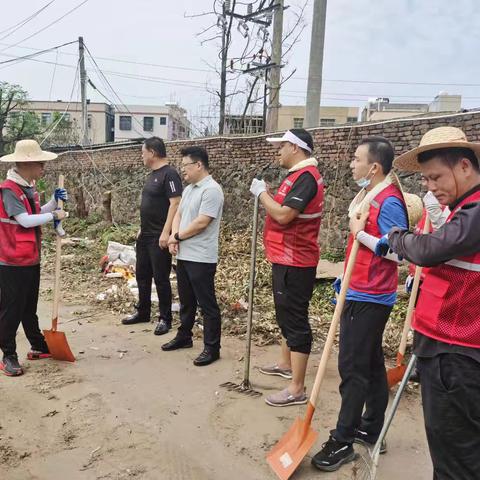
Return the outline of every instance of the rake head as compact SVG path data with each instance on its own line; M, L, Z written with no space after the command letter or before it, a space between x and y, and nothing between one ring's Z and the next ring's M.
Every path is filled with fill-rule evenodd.
M371 451L368 447L365 452L356 455L355 462L352 471L352 479L359 480L375 480L378 462L378 453Z
M226 382L221 384L220 386L230 391L234 391L250 396L255 397L262 396L262 393L253 389L249 381L245 380L240 384L237 384L233 382Z

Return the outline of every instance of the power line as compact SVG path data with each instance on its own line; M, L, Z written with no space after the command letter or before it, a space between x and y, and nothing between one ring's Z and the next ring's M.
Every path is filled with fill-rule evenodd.
M73 44L78 42L76 39L75 41L67 42L60 45L56 46L46 49L38 51L38 52L23 56L19 57L16 57L9 60L2 61L1 60L0 65L5 64L7 64L13 62L18 62L26 60L29 60L37 56L56 50L65 46Z
M90 0L83 0L82 2L67 12L63 15L47 25L39 30L21 40L15 44L7 47L1 50L0 49L0 53L10 48L15 47L35 36L39 34L53 25L57 23L67 16L75 11L89 1Z
M41 8L28 17L27 17L16 24L0 32L0 36L7 32L10 32L8 33L2 37L0 37L0 41L10 36L23 26L35 18L44 10L50 6L56 0L52 0L49 2Z

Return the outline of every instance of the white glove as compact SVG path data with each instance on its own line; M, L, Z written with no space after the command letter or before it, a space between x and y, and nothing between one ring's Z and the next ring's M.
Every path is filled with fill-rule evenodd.
M265 181L254 178L252 181L250 188L250 192L255 196L257 197L262 193L267 191L267 186Z
M432 226L434 230L438 230L445 222L448 217L450 212L447 206L442 211L442 208L438 201L432 192L428 191L423 198L423 202L429 216Z

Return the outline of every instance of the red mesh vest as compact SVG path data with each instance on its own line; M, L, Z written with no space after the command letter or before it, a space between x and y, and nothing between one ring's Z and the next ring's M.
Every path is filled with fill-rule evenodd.
M277 203L282 204L286 196L299 176L306 172L310 173L315 179L317 183L317 194L309 203L303 212L298 215L293 221L286 225L281 225L267 214L264 231L264 244L267 259L272 263L301 267L316 267L319 260L319 248L317 240L320 226L323 207L324 191L323 180L317 168L312 165L299 170L288 176L281 184L274 198Z
M0 195L0 262L10 265L17 266L28 266L37 264L39 260L39 252L35 228L25 228L21 226L14 220L9 218L5 211L3 203ZM28 214L35 214L40 212L39 196L35 191L35 211L33 211L27 198L20 186L16 183L10 180L6 180L0 186L0 191L4 189L9 189L18 197L25 207Z
M415 330L431 338L447 343L476 348L480 348L480 251L470 256L456 258L438 266L429 268L428 272L423 282L412 326ZM475 192L462 201L451 213L447 221L448 223L460 208L466 204L480 201L480 192Z
M360 243L359 250L350 283L350 288L359 292L373 294L390 294L396 292L398 284L398 278L397 263L376 255L368 248ZM382 236L378 226L378 218L383 202L390 197L395 197L399 199L404 203L402 194L396 186L391 184L383 190L371 201L368 219L364 231L369 234L379 238ZM350 234L348 242L345 265L347 265L348 259L353 243L353 238Z

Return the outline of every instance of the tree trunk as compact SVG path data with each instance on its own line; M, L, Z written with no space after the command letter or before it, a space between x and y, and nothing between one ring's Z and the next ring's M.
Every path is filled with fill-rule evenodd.
M87 218L88 214L88 210L86 206L83 188L81 186L76 189L74 194L76 203L76 213L79 218Z
M110 191L105 191L103 194L102 204L103 206L103 217L104 221L110 224L114 223L113 222L111 207L112 197L112 192Z

